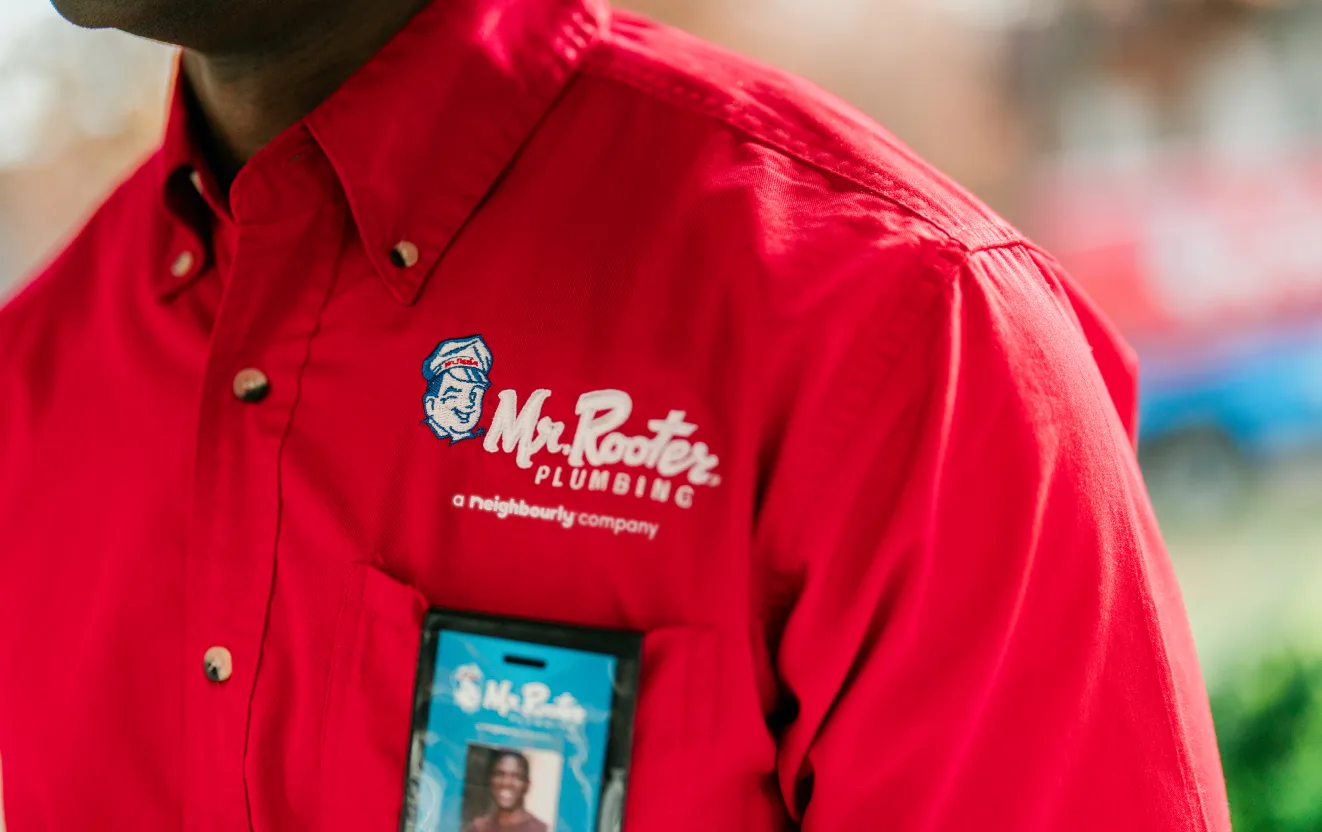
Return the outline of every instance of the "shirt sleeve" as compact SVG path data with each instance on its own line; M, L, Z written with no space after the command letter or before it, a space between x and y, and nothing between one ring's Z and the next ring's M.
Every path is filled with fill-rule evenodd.
M854 403L852 421L809 490L797 493L798 522L763 535L782 582L791 586L773 651L783 702L778 764L781 793L806 832L859 828L903 830L1230 830L1225 793L1207 700L1178 588L1142 485L1124 410L1132 410L1132 381L1102 377L1125 364L1053 263L1023 245L962 254L946 275L926 280L933 298L883 371L859 380L844 372L831 404Z

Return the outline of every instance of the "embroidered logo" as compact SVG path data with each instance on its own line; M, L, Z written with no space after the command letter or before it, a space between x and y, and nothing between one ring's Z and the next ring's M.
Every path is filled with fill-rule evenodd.
M581 393L573 410L577 420L573 427L544 413L553 391L545 388L534 389L522 402L516 390L502 389L488 429L479 428L493 355L480 335L442 341L423 365L423 374L429 382L424 401L426 424L439 439L449 438L451 443L484 435L482 446L487 453L512 455L518 468L532 471L534 486L605 492L691 508L696 488L719 485L718 458L705 442L692 439L699 429L684 410L669 410L665 418L648 418L645 431L635 433L626 427L635 409L632 397L621 389L603 389Z
M441 342L423 364L422 373L427 382L423 403L426 418L422 423L430 428L438 439L449 439L451 444L481 435L484 431L477 426L481 418L485 391L490 385L488 374L492 365L492 353L482 338L475 335Z

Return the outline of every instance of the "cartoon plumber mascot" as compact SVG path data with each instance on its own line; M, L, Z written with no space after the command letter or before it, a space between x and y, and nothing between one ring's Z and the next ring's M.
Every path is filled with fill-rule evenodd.
M423 365L422 372L428 384L423 400L426 418L423 423L440 439L449 439L451 444L481 435L484 431L477 427L482 415L484 393L490 385L488 373L492 365L492 353L482 338L475 336L446 340L438 345Z

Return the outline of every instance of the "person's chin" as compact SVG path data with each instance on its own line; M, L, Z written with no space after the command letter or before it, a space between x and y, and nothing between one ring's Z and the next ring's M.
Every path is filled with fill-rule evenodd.
M161 39L171 31L171 23L194 16L197 8L201 6L201 0L52 0L52 4L58 13L71 23L80 27L94 29L113 28L144 37Z
M129 16L129 11L126 7L132 4L123 0L52 0L52 4L56 11L68 21L77 26L85 28L117 28L125 23L125 18Z
M234 28L232 20L246 13L245 9L230 7L234 0L219 3L214 0L52 0L52 5L66 20L79 27L93 29L117 29L136 36L178 46L205 51L224 43L229 34L225 27ZM242 5L251 6L255 0L248 0ZM0 0L5 4L13 0Z

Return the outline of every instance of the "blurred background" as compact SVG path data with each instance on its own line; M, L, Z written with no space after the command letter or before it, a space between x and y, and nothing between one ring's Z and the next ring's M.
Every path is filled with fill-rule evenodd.
M1141 458L1183 589L1210 688L1238 832L1322 830L1322 464L1322 3L1236 0L627 0L621 3L743 52L803 74L862 108L1057 254L1136 346L1144 360ZM59 20L45 0L0 0L0 296L6 296L71 232L109 186L158 140L171 68L168 49L114 33L78 31Z

